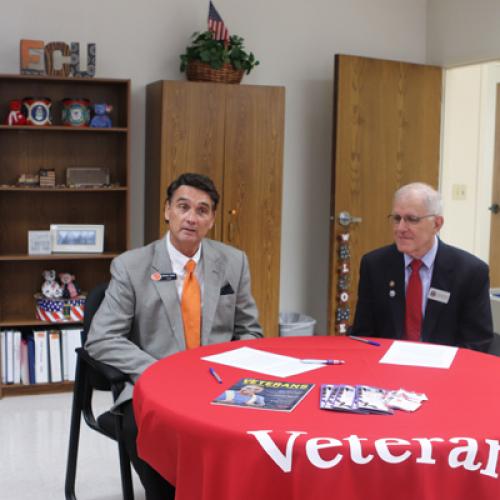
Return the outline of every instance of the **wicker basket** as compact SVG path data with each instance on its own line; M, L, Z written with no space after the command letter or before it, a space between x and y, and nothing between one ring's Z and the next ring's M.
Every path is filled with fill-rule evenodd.
M191 81L205 81L223 83L240 83L244 73L244 69L238 70L233 68L230 64L225 64L221 69L214 69L209 65L198 60L196 60L188 63L186 70L187 79Z

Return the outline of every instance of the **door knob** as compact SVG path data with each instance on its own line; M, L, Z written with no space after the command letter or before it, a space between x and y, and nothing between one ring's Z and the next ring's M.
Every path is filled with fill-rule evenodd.
M342 211L338 216L338 220L341 225L345 226L349 226L350 224L362 222L362 218L353 216L348 212L346 211Z
M500 205L498 203L494 203L487 209L489 210L493 213L496 214L500 212Z

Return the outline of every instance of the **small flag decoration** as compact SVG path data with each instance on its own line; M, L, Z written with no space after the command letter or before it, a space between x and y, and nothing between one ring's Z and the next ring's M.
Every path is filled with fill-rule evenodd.
M209 4L208 25L208 30L212 32L215 40L220 40L229 41L229 33L221 17L215 7L211 0Z

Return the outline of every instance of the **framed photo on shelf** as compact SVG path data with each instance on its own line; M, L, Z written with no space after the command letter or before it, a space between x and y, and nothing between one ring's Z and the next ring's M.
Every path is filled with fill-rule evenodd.
M51 245L52 253L103 253L104 231L104 225L74 224L50 224Z
M51 254L51 236L50 231L46 230L28 230L28 255L44 255Z

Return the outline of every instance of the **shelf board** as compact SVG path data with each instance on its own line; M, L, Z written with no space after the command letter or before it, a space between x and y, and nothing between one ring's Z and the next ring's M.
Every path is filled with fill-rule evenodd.
M108 259L112 259L118 255L118 252L105 252L103 253L63 253L40 255L12 254L0 255L0 261L47 261L54 260L52 261L67 260L85 260Z
M53 193L64 192L79 192L83 193L104 192L125 192L129 189L125 186L90 187L88 188L56 187L52 188L24 186L0 185L0 191L31 192L49 192Z
M2 396L8 396L25 395L47 393L68 392L73 390L73 382L64 381L66 382L49 383L45 384L32 384L28 385L18 384L6 384L1 387Z
M41 326L45 327L49 329L54 329L62 327L77 325L82 325L82 322L71 321L63 322L55 322L53 323L32 318L18 317L13 318L4 319L0 321L0 328L25 327L37 327Z
M26 125L13 126L5 125L0 125L0 130L9 131L25 131L48 132L55 131L59 132L76 133L128 133L128 128L124 127L99 128L89 127L77 127L57 125L38 126Z
M78 85L81 84L99 85L106 84L114 85L121 84L127 85L130 83L130 79L107 78L93 77L56 76L52 75L10 74L1 74L0 78L6 80L12 80L26 81L30 80L35 81L39 81L43 83L66 83Z

